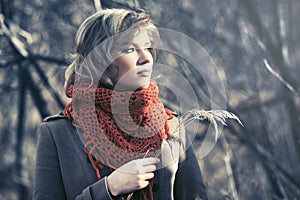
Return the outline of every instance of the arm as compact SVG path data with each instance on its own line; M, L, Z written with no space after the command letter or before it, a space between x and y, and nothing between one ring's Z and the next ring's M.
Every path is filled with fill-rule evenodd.
M81 194L77 196L75 200L112 200L112 198L109 193L109 191L107 185L107 177L105 177L103 178L90 186L89 186L83 190Z
M59 162L56 147L54 143L53 139L47 126L43 123L39 128L38 133L38 141L37 150L35 176L35 180L33 194L33 199L37 199L37 200L41 199L46 200L57 199L61 200L66 199L64 188L60 171Z
M62 130L66 131L66 127L63 130L61 126L48 126L47 123L42 123L38 130L38 141L36 162L35 177L35 181L33 195L33 199L39 200L41 199L45 200L49 200L58 199L56 200L74 199L76 195L81 192L82 193L75 198L78 200L111 200L108 192L107 185L106 177L85 188L81 189L78 191L71 191L73 194L67 193L64 185L62 173L60 166L59 151L52 132L56 131L61 134ZM78 187L83 188L75 182L74 183L70 183L73 190Z

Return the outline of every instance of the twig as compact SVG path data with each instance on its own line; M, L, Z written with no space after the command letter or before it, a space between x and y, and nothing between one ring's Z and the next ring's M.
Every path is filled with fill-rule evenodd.
M25 58L28 57L29 54L27 50L25 45L24 44L17 36L18 33L17 33L5 24L5 19L4 15L0 14L0 25L1 33L5 34L9 39L11 43L12 43L14 48L21 56Z
M299 190L300 190L300 183L295 177L290 175L283 167L281 167L277 160L273 158L271 154L261 145L252 140L251 137L246 137L245 135L241 135L234 127L229 127L230 131L235 135L238 137L241 142L246 144L260 159L265 165L275 170L273 171L275 172L279 172L285 180L292 184L293 186ZM248 129L244 129L245 133L249 133Z
M300 96L298 92L283 78L280 74L273 69L266 59L263 59L264 64L267 70L285 86L295 95L299 98Z
M41 55L31 55L31 58L42 61L50 63L54 63L60 65L66 66L68 64L66 60L63 59L50 57Z
M23 58L18 57L14 60L8 61L6 63L0 64L0 68L5 68L13 66L11 65L20 64L23 60Z
M43 96L39 94L41 94L41 93L40 89L37 87L33 80L33 79L30 74L29 74L27 69L24 69L23 71L23 75L27 80L28 89L30 90L34 100L35 104L38 109L41 116L43 118L47 116L49 116L50 113L48 109L47 108L47 104Z
M60 108L64 108L64 104L60 96L59 95L53 88L50 84L47 77L46 76L38 64L34 59L30 58L31 65L32 63L34 67L38 73L43 83L48 89L58 104L58 105Z

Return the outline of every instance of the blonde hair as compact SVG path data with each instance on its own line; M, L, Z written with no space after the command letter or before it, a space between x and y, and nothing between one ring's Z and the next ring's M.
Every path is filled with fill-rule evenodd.
M152 23L148 14L142 10L138 11L134 11L125 9L105 9L95 13L86 19L80 26L77 32L75 41L76 45L76 52L72 55L70 63L65 73L65 84L64 86L66 95L69 86L74 85L75 77L77 68L84 63L88 56L92 57L96 60L97 64L93 64L94 69L86 69L92 77L93 70L99 70L103 72L100 81L101 84L108 87L113 87L112 82L109 76L104 72L110 60L110 53L113 47L108 45L105 51L95 50L97 46L106 40L128 30L137 31L141 28L145 28L153 45L155 45L159 38L158 28ZM151 53L155 61L156 58L156 53L154 47ZM90 55L92 51L96 51L96 55Z

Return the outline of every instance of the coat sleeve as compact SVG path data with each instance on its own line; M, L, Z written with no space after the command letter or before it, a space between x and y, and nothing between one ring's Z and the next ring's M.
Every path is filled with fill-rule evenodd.
M105 177L98 181L94 184L84 189L81 194L76 197L76 200L112 200L112 198L109 194L107 186L107 177Z
M56 144L50 129L46 122L41 124L38 130L38 139L36 159L35 174L35 179L33 191L33 200L51 200L55 199L58 200L73 199L75 198L66 193L63 181L63 178L60 166L59 155ZM113 199L109 195L106 182L106 178L105 177L100 180L88 186L81 191L75 191L78 195L75 199L78 200L109 200Z
M174 192L174 196L176 200L194 200L207 199L207 195L205 186L202 180L202 177L199 165L188 135L185 130L180 132L180 137L182 140L183 145L182 151L180 154L180 160L178 169L175 177Z
M38 130L38 139L36 160L35 173L35 178L33 194L33 199L38 200L42 199L46 200L55 198L56 199L67 199L65 195L62 179L60 171L59 162L55 144L48 128L46 124L42 123Z

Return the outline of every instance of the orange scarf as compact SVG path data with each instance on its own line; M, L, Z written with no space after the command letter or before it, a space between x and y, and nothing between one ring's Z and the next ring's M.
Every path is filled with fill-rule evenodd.
M88 82L82 82L68 88L68 96L72 97L72 101L64 108L64 115L70 119L79 132L87 154L96 172L98 180L101 178L99 170L101 170L101 164L105 164L113 170L132 160L144 157L146 152L150 150L153 153L160 150L162 139L171 138L167 119L172 118L172 111L165 109L158 96L159 91L157 85L152 79L148 88L133 92L124 92L116 91L102 87L91 87ZM152 199L152 192L149 187L144 189L148 194L138 195L143 199Z

